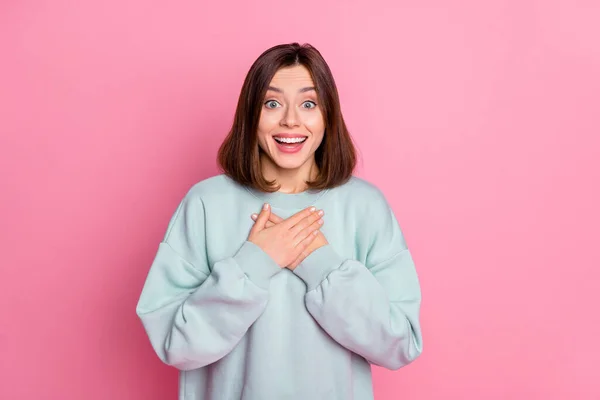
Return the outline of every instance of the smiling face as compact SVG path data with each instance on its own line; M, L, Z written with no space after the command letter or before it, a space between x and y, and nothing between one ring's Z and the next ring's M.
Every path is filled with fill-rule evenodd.
M257 133L258 143L264 154L263 161L269 167L277 171L303 169L311 170L315 164L314 159L315 152L323 140L325 123L312 78L308 69L302 65L280 68L272 78L262 106Z

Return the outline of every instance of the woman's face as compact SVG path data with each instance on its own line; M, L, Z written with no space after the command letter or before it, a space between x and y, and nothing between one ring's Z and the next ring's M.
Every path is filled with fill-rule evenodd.
M314 163L314 153L321 143L324 135L325 123L311 76L307 68L303 66L295 66L279 69L271 81L263 103L257 133L259 146L273 163L278 167L284 169L296 169L308 163Z

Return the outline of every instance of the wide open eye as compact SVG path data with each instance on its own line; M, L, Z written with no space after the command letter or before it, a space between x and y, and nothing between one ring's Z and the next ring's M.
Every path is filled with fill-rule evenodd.
M277 107L280 104L275 100L269 100L265 102L265 106L272 109Z

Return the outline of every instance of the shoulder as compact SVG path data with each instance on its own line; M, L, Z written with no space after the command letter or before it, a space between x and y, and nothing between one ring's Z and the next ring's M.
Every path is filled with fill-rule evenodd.
M382 189L372 182L354 176L346 184L340 187L340 195L333 199L336 208L343 208L343 222L353 236L357 247L366 253L360 254L370 254L371 262L377 263L379 259L384 259L392 255L384 248L403 249L407 247L401 230L395 215Z
M365 210L381 209L386 210L389 206L383 191L375 184L365 179L353 175L347 183L339 187L339 190L348 203L355 205Z
M176 215L180 213L194 215L204 212L208 209L212 210L222 208L224 200L234 201L238 201L245 198L248 194L245 188L224 174L220 174L212 176L192 184L185 193L181 197L175 213Z
M243 187L224 174L219 174L202 180L192 185L186 194L186 199L196 199L205 202L221 198L225 194L234 194L246 191Z
M345 218L354 219L368 235L374 234L380 230L387 231L392 227L389 225L395 223L395 215L385 195L381 188L372 182L365 179L353 176L347 183L339 187L340 191L338 196L332 196L335 203L336 208L342 208L344 211Z

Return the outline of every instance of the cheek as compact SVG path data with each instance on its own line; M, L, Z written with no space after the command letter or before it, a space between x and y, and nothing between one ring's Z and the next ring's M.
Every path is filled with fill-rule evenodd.
M322 136L325 126L323 118L321 113L314 113L313 115L307 116L304 122L308 129L309 129L317 136Z
M264 142L269 135L273 129L272 116L262 113L260 117L257 130L257 134L259 141Z
M314 142L314 149L316 150L321 144L323 140L324 136L323 131L321 130L313 137L315 138Z
M262 111L259 121L259 129L263 131L271 131L276 126L277 126L279 119L276 112L273 111L267 112Z

